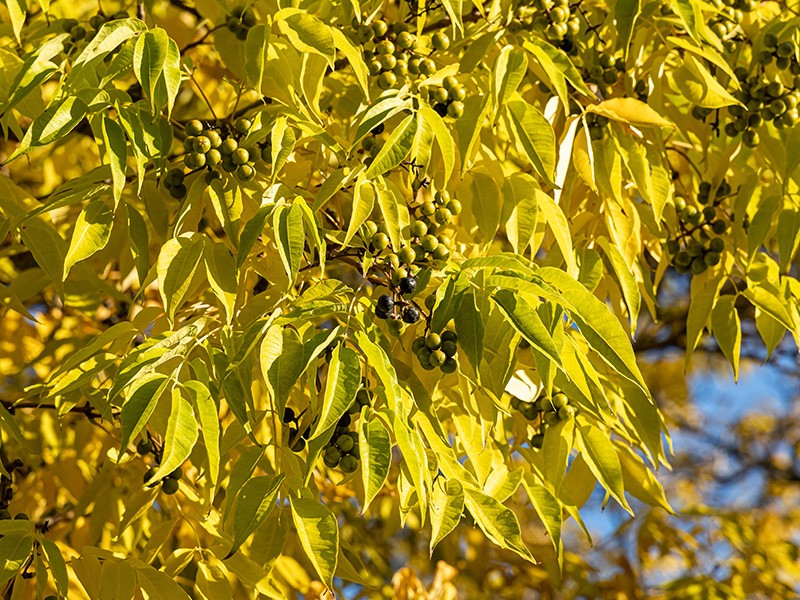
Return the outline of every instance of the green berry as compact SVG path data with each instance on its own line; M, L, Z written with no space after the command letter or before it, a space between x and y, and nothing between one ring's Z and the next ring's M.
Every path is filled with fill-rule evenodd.
M188 136L198 136L202 134L204 129L203 125L201 121L196 119L193 119L186 123L184 128L185 132Z
M249 151L243 148L238 148L231 153L231 157L234 163L238 165L245 165L250 159L250 155Z
M243 164L238 167L236 171L236 175L239 180L244 182L249 181L253 179L255 175L255 171L253 167L247 164Z
M162 481L161 488L162 492L168 495L174 495L178 491L179 487L179 480L171 478L167 478Z
M238 142L232 138L228 138L223 141L220 149L223 155L232 155L233 152L237 150L238 146Z
M249 132L252 126L252 121L244 117L240 117L235 121L234 125L234 129L241 134L245 135Z
M450 45L450 40L448 36L443 32L439 31L434 34L431 39L431 42L434 49L439 51L443 51L448 49Z
M339 466L343 472L348 473L352 473L356 471L358 467L358 459L354 456L350 455L342 456Z

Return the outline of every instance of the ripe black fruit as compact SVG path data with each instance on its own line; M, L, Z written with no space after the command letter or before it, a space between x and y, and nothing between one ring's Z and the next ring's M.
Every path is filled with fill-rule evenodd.
M391 312L395 305L393 298L389 295L383 295L378 298L377 304L377 308L383 312L387 313Z
M403 321L409 324L412 324L418 322L420 318L420 311L416 307L410 306L406 306L403 311L402 316Z
M416 290L417 286L417 279L413 276L408 276L401 279L399 283L399 287L401 294L405 295L409 294L413 294Z

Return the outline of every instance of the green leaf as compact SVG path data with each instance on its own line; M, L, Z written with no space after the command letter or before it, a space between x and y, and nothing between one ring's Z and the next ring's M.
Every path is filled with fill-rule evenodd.
M431 555L440 541L455 529L461 519L464 508L465 496L462 484L456 479L445 480L438 478L431 495L430 505L431 525L432 529L429 547Z
M290 207L283 206L277 208L273 213L273 226L277 239L279 253L291 285L295 282L302 258L305 236L302 209L293 203Z
M59 291L63 292L62 280L63 274L63 268L66 252L66 243L56 231L53 226L47 223L41 218L28 219L20 228L20 236L25 246L32 254L37 263L56 286Z
M393 248L400 248L403 244L403 231L409 225L410 219L408 205L402 194L395 185L380 177L373 181L373 186L377 196L378 203L389 238Z
M16 576L31 553L33 538L30 534L14 534L4 535L0 540L0 585L5 585L12 577Z
M462 0L443 0L443 3L445 10L450 18L453 28L463 32L462 13Z
M531 176L523 173L514 173L504 180L503 187L504 209L510 210L505 225L506 236L517 254L523 254L528 246L532 244L538 218L538 204L534 190L538 187Z
M123 190L126 183L126 174L127 143L123 129L117 122L104 116L102 120L102 129L108 162L111 168L114 196L115 202L119 202Z
M640 14L640 0L616 0L614 8L614 16L616 23L618 42L618 46L621 47L624 57L627 56L635 22Z
M706 326L718 293L724 282L723 277L717 273L707 272L704 276L693 277L690 287L690 300L686 328L686 346L685 363L688 365L693 352Z
M530 104L522 100L514 100L507 103L506 113L510 123L509 129L513 132L535 170L549 185L556 187L553 181L556 157L555 146L555 135L551 126L540 111Z
M407 116L392 132L378 154L365 172L365 177L371 179L397 167L406 157L411 149L417 128L417 120L414 114Z
M550 195L544 192L536 186L534 181L531 181L534 186L533 192L536 198L538 210L544 217L552 232L567 267L567 272L574 276L578 274L578 269L572 245L572 236L567 218L562 209L553 199Z
M618 321L610 312L605 304L592 294L582 285L561 270L551 267L545 267L537 270L537 275L544 281L559 290L560 294L549 298L565 307L587 341L609 365L613 367L622 375L638 385L647 394L647 386L637 366L635 356L628 337Z
M130 443L145 427L159 400L172 380L164 374L151 372L138 377L128 390L127 396L122 406L120 417L122 438L121 448L125 449Z
M263 204L258 210L255 215L246 222L242 230L237 251L237 258L236 265L237 269L241 267L255 243L263 233L267 220L275 209L275 205L269 204Z
M335 57L336 47L330 28L317 18L305 12L295 8L288 8L278 11L275 15L275 21L281 34L287 38L295 49L301 53L309 52L318 54L326 58L330 66L333 67Z
M43 538L39 540L46 556L50 571L58 591L63 597L67 597L69 582L68 572L65 561L61 552L57 545L53 541Z
M159 84L163 83L165 88L167 105L167 117L171 116L175 101L180 90L181 80L181 59L180 50L174 40L170 38L168 41L167 52L167 57L161 80Z
M87 106L78 96L69 96L62 100L56 100L40 115L30 125L19 145L5 161L7 163L26 154L35 148L46 145L63 138L72 131L82 119L86 117L88 110Z
M30 447L13 415L0 403L0 422L3 426L3 430L7 432L22 446L26 449L30 449Z
M474 368L478 371L483 353L483 344L485 329L481 312L478 308L478 302L474 293L468 293L463 295L459 308L455 315L455 326L459 341L459 348L466 354Z
M639 456L628 446L621 443L615 443L621 466L624 484L626 491L639 500L651 506L658 506L672 514L676 514L668 502L662 487L651 470L647 467Z
M503 108L522 82L527 70L527 57L523 50L506 44L501 50L493 69L492 90L496 112Z
M63 279L66 279L72 267L78 262L88 258L105 247L110 237L114 218L114 214L111 208L101 199L96 199L89 202L78 216L64 261Z
M375 202L375 191L371 183L367 181L363 173L359 177L354 186L350 221L342 245L343 248L348 246L350 242L363 224L369 217L373 210Z
M660 115L646 103L634 98L613 98L594 105L587 106L587 112L599 114L615 121L638 127L674 127L672 123Z
M534 563L534 559L522 541L520 525L514 512L504 506L494 498L476 490L465 488L465 504L480 528L492 542L501 547L511 550L524 559Z
M14 35L18 43L22 45L21 32L26 20L27 8L27 4L25 0L6 0L5 4L8 10L9 17Z
M492 297L514 327L530 345L534 347L547 356L555 365L562 366L559 351L549 331L534 308L535 304L524 295L519 295L507 290L498 290Z
M379 98L357 117L359 123L351 147L351 151L356 149L356 145L376 127L382 123L384 123L393 116L411 108L411 102L406 98L394 95Z
M580 73L564 51L543 40L534 38L523 42L523 47L534 55L552 81L557 80L562 75L578 91L584 95L592 98L595 96L586 85Z
M442 155L443 161L444 171L443 188L450 179L455 165L455 147L452 136L441 116L426 104L422 104L418 113L424 121L430 128Z
M184 388L191 400L194 407L202 436L208 461L208 480L213 488L217 484L219 476L220 454L220 420L218 412L218 407L207 387L199 381L189 381L184 384Z
M245 43L245 71L250 81L257 92L261 92L264 79L264 71L265 61L268 51L270 36L270 29L269 25L257 24L249 29Z
M74 83L84 80L87 76L107 55L115 50L126 41L140 33L148 30L147 24L135 18L128 18L108 21L100 28L96 34L74 61L70 72L66 79L67 83Z
M742 334L740 320L735 305L737 296L729 295L719 297L711 312L712 331L721 350L733 368L734 380L738 380L740 350Z
M598 245L602 248L612 267L619 283L622 294L628 309L631 334L635 335L638 316L640 307L641 297L636 279L633 273L633 269L629 267L619 249L612 243L602 236L597 239Z
M547 488L536 481L531 473L526 473L523 479L523 484L534 508L544 526L558 556L559 566L563 563L563 547L561 537L561 531L563 519L562 503Z
M455 129L457 133L458 147L461 161L461 173L463 174L472 166L477 147L480 147L480 135L492 105L488 95L469 95L464 102L464 114L455 122Z
M340 344L333 351L327 374L326 385L319 417L316 425L309 439L314 439L334 425L348 409L352 405L361 382L361 366L357 352Z
M719 82L706 68L702 63L689 54L684 53L682 65L674 71L674 81L677 88L685 98L695 105L708 108L719 108L727 106L740 104Z
M787 311L784 300L777 295L774 291L770 291L763 283L748 282L748 286L742 293L751 303L780 323L784 327L790 331L794 331L794 325L791 317Z
M158 113L166 98L161 98L157 88L162 73L165 69L168 57L169 36L164 29L156 27L139 36L134 48L133 65L134 74L141 85L143 91L149 102L153 115Z
M68 34L61 34L47 41L37 48L35 52L30 54L21 65L9 87L9 96L0 107L0 114L5 114L22 102L31 92L39 89L43 82L47 81L53 73L57 71L58 67L52 60L62 52L64 43L68 38Z
M158 258L157 269L160 293L169 319L174 321L177 310L185 300L194 276L202 261L205 236L188 233L167 241L162 247Z
M800 247L800 210L792 208L784 208L779 215L777 224L776 235L780 258L780 267L781 271L786 272L789 268L790 264Z
M277 325L273 325L267 332L262 342L260 350L260 362L263 375L278 412L282 414L291 390L298 380L302 373L304 350L300 336L294 328Z
M369 99L369 72L363 58L361 51L353 45L349 38L345 34L335 27L331 27L329 30L332 35L336 47L344 56L349 62L358 83L365 97Z
M149 246L149 236L146 222L137 209L132 206L123 203L127 217L128 235L140 284L144 281L147 276L150 267Z
M602 485L617 501L626 511L633 515L632 511L624 496L624 486L619 458L613 444L609 438L609 434L593 426L587 425L578 428L577 442L588 467Z
M305 552L323 583L330 589L333 585L333 576L336 570L339 546L339 533L336 518L328 508L316 500L297 498L291 501L292 518L301 544Z
M214 242L209 238L205 238L204 259L207 277L212 290L220 302L229 323L233 320L238 291L237 270L233 255L223 242Z
M277 475L254 477L246 482L237 495L233 524L234 532L233 545L225 558L230 558L256 529L262 524L276 505L276 501L280 487L285 477L282 473Z
M172 388L172 403L165 435L161 462L157 471L146 483L151 483L165 477L185 462L189 457L193 448L199 438L198 425L192 406L182 395L178 388Z
M361 469L365 498L362 513L366 511L375 497L382 488L388 476L391 463L391 441L388 432L381 422L372 416L367 408L363 408L360 423L359 448L361 460Z

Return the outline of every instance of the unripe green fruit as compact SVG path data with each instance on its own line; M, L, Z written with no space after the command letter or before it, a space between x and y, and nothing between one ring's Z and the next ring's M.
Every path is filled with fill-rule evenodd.
M365 25L361 25L356 31L356 38L359 43L364 44L372 40L374 36L374 32L372 28Z
M402 49L410 49L414 47L416 43L416 37L412 34L406 31L405 31L398 34L396 41L397 46Z
M156 474L158 470L156 467L153 466L148 468L143 477L143 482L147 482L148 481Z
M253 27L256 23L256 19L255 15L253 11L247 8L241 15L242 24L246 27L249 28Z
M435 219L437 223L442 224L448 223L452 217L452 213L446 208L437 208L435 214Z
M187 152L193 152L194 150L194 143L197 137L193 136L188 136L190 137L185 138L183 144L184 150Z
M707 269L707 265L702 257L695 257L692 261L690 265L690 270L693 274L698 275L703 273Z
M231 157L234 163L238 165L245 165L250 159L250 155L249 151L243 148L238 148L231 153Z
M354 446L354 442L352 438L348 435L342 435L337 438L336 442L336 446L344 453L350 452Z
M393 55L395 51L395 46L393 42L387 39L382 41L375 46L375 50L378 55Z
M544 413L543 420L546 425L554 425L559 422L559 418L557 412L549 411Z
M76 42L82 40L86 35L86 29L80 25L76 25L69 32L72 40Z
M562 421L566 421L574 417L576 412L573 406L566 405L566 406L559 408L557 413L558 419Z
M427 58L420 60L419 69L420 73L426 76L432 75L436 70L436 66L433 60Z
M208 152L211 148L211 142L209 138L205 136L201 135L200 136L194 137L192 143L192 148L194 152L203 153Z
M445 246L440 244L436 248L432 253L432 259L440 261L445 261L449 258L450 254L449 249Z
M412 343L412 353L416 354L423 348L425 348L427 343L426 338L422 337L417 337Z
M441 335L442 342L450 342L457 343L458 339L458 336L456 332L452 330L445 330Z
M198 136L202 134L204 129L203 125L201 121L196 119L193 119L186 123L184 128L185 132L188 136Z
M427 252L434 252L439 245L439 243L436 237L432 235L428 234L423 237L420 241L421 247Z
M409 246L401 248L397 254L400 261L405 264L412 264L416 259L416 252Z
M62 30L66 33L70 33L73 28L79 24L76 19L64 19L61 24Z
M530 443L532 448L538 450L542 448L544 440L544 435L540 433L532 435Z
M444 352L440 350L436 350L431 353L430 358L430 364L437 367L443 365L448 358Z
M143 439L138 442L136 447L137 451L140 455L145 455L153 451L153 447L152 443L148 440Z
M708 252L704 254L703 259L706 266L711 267L716 265L720 263L721 257L719 253L715 252Z
M452 357L448 357L445 361L440 368L443 373L448 374L454 373L457 369L457 361Z
M272 149L270 146L266 146L260 150L260 154L261 160L271 165L272 159Z
M220 149L223 155L231 155L238 147L238 143L235 139L231 138L226 138L222 143Z
M221 163L220 163L223 170L229 173L236 172L237 166L233 161L230 156L223 156Z
M234 125L234 129L239 133L244 135L248 133L252 126L252 121L244 117L240 117L235 121Z
M378 87L385 90L393 88L397 82L397 78L395 74L391 72L384 72L379 75L378 81Z
M440 51L444 51L448 49L450 45L450 40L448 36L443 32L439 31L439 32L434 33L431 39L431 42L434 49Z
M436 333L430 333L425 339L425 346L430 349L433 350L439 349L442 343L442 340L440 335Z
M166 476L169 478L178 480L182 478L183 474L183 469L179 466L169 474Z
M167 478L162 481L161 487L161 491L167 495L173 495L178 492L179 486L179 481L176 479Z
M397 64L397 60L395 56L391 54L384 54L378 59L381 66L382 70L386 71L390 71L395 68Z
M775 34L771 33L766 33L763 38L763 43L766 48L771 48L773 49L777 47L778 42L778 38Z
M239 180L244 182L249 181L253 179L255 175L255 171L253 167L247 164L243 164L238 167L236 171L236 175Z
M751 148L756 147L760 142L760 138L757 132L753 130L748 130L743 133L742 141L745 145Z
M551 402L554 408L557 409L567 406L568 402L568 399L565 393L561 392L557 392L552 396Z
M426 235L428 228L427 224L424 221L418 220L413 222L410 228L411 235L418 237L422 237Z
M433 202L427 201L421 205L420 209L420 213L424 216L429 216L427 217L433 216L436 212L436 207Z
M169 171L165 177L165 183L168 187L182 184L184 180L185 176L184 171L178 168L174 168Z
M327 446L324 452L324 459L332 463L338 463L341 458L342 454L340 450L335 446L331 445Z
M206 159L206 165L211 166L215 166L221 163L222 159L222 156L219 150L211 148L205 155Z
M432 96L432 101L436 103L446 103L449 99L449 95L447 90L441 87L435 89Z
M29 521L30 519L29 515L25 513L19 513L14 516L14 520L22 520Z
M466 95L466 89L462 86L457 86L452 89L449 92L451 100L461 102L465 101Z
M375 76L379 75L382 70L381 62L377 59L372 59L367 63L367 67L369 71L370 75Z
M343 472L348 473L352 473L356 471L358 467L358 459L351 455L347 455L342 457L339 466Z
M372 23L372 27L374 35L379 38L384 36L388 31L388 26L386 22L382 20L377 20Z
M398 256L395 253L391 253L386 256L386 262L395 270L400 269L400 261Z
M691 264L692 258L686 251L680 251L675 257L674 262L676 266L687 267Z
M205 166L206 160L205 155L198 152L191 152L185 156L184 163L187 168L192 169L196 169Z
M186 196L188 191L186 186L182 184L176 186L172 186L169 190L171 197L177 199L181 199Z
M709 244L709 250L713 252L719 253L723 252L725 247L725 243L723 239L719 238L713 238Z
M457 344L452 341L444 341L441 345L441 349L445 354L449 358L455 356L457 352Z
M378 233L373 236L372 235L371 244L374 249L379 252L383 250L388 247L390 241L388 237L385 233Z
M457 101L452 101L447 107L447 114L452 118L459 118L463 115L464 111L464 106L463 102Z
M293 442L291 446L291 450L296 453L302 452L306 447L306 441L304 438L300 437Z

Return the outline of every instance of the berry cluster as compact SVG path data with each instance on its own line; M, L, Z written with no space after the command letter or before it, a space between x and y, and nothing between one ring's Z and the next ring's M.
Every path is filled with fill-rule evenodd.
M370 24L361 24L356 20L352 23L355 33L355 38L364 46L363 55L369 71L372 76L377 78L377 85L382 89L390 89L406 82L410 74L416 77L432 75L436 70L436 64L429 58L417 56L414 51L418 44L417 36L413 34L411 25L400 22L389 25L384 20L376 19Z
M256 175L255 167L256 161L271 162L271 142L269 138L264 142L250 148L240 146L253 125L249 119L242 117L235 121L232 130L221 124L206 128L200 120L192 120L186 123L184 130L187 136L184 140L184 166L192 171L207 168L205 179L208 185L214 180L222 177L222 171L232 174L241 182L251 181ZM184 180L186 174L182 168L172 168L164 179L165 186L173 197L177 199L185 198L187 191Z
M157 465L149 467L142 478L144 482L149 481L156 473L161 460L161 452L150 439L144 438L137 443L137 452L141 455L153 454ZM179 481L183 475L183 471L180 466L159 481L149 484L148 487L153 487L160 483L162 492L168 495L173 495L179 490Z
M256 23L256 18L254 12L250 9L244 9L242 6L232 9L226 21L226 25L229 31L234 34L238 39L242 41L246 40L249 29L253 27Z
M458 338L456 332L451 330L447 330L440 334L430 332L426 336L417 337L412 344L412 349L424 370L432 370L439 367L444 374L454 373L457 368L456 354Z
M560 391L555 391L551 397L543 393L532 402L526 402L513 396L511 400L511 407L520 412L524 418L530 421L538 420L539 430L530 440L531 447L535 449L541 449L544 439L544 431L547 426L554 425L560 421L566 421L576 416L577 410L575 406L571 405L566 394Z
M608 118L602 115L598 115L594 113L586 113L585 117L584 117L589 130L590 138L595 141L601 141L606 135L609 122Z
M306 427L303 431L299 431L299 421L303 414L296 415L294 410L290 407L286 407L282 419L283 425L289 425L288 431L289 435L289 447L293 452L298 453L302 451L306 448L307 440L310 430L310 426Z
M613 87L620 79L625 71L625 64L623 58L615 58L611 53L600 53L592 52L587 54L591 64L585 64L583 72L584 80L588 83L594 83L603 89L605 96L610 96L613 92Z
M680 233L666 244L667 250L671 256L671 263L679 273L701 274L707 269L720 263L722 253L725 249L725 243L722 238L713 236L724 234L729 227L729 219L722 206L725 198L731 194L731 186L724 178L715 191L709 182L701 181L697 195L697 202L704 207L699 209L693 205L687 205L686 199L680 196L676 197L674 202L679 221Z
M366 387L367 383L364 379L361 388L357 391L356 399L347 412L340 419L330 441L323 450L323 463L330 468L339 468L346 473L352 473L357 470L360 458L358 440L358 433L350 430L351 423L359 416L362 408L371 404L372 392Z
M562 45L565 39L570 39L570 44L574 47L571 37L576 35L580 32L581 26L577 12L572 12L569 0L521 0L516 10L516 17L513 29L533 30L542 33L547 40L556 45ZM561 48L568 52L567 48Z
M429 101L436 112L443 117L448 116L456 119L462 116L464 111L464 106L463 101L466 97L466 89L460 84L455 76L445 76L441 86L434 86L429 88Z
M759 52L757 56L757 60L760 65L766 66L772 63L773 59L775 60L775 66L780 70L789 70L794 75L800 74L800 63L797 59L797 46L793 40L787 40L780 42L778 36L772 33L766 33L762 40L764 49Z
M381 295L376 302L375 313L376 317L380 319L391 319L395 320L402 318L403 322L410 324L418 322L421 316L419 309L411 303L406 301L402 297L405 295L411 295L416 291L417 285L417 279L412 275L408 275L406 269L398 268L398 271L402 270L403 277L399 279L394 293Z

